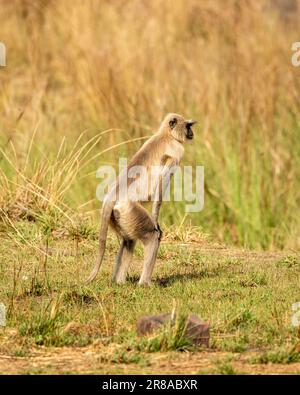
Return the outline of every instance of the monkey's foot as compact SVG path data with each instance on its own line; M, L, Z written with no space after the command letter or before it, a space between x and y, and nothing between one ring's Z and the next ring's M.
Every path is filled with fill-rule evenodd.
M126 278L113 278L113 282L119 285L125 284L126 282Z
M151 286L152 284L151 280L146 281L144 280L139 280L138 285L141 286Z

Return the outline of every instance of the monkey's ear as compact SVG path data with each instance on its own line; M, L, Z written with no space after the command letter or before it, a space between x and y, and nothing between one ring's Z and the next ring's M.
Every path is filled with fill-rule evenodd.
M173 128L175 127L177 123L177 120L178 119L174 118L169 121L169 125L171 129L175 129Z

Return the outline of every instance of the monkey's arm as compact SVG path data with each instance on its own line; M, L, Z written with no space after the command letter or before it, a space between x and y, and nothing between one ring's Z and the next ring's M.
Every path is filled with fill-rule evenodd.
M158 224L158 219L159 213L162 203L163 197L168 186L170 182L170 179L172 175L176 170L179 163L176 159L169 157L166 162L159 176L158 182L155 191L154 196L154 200L152 208L152 216L157 226Z

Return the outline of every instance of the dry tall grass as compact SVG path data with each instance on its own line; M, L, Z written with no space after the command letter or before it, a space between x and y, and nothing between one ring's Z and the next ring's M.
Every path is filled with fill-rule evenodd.
M12 167L1 154L2 184L21 176L15 171L16 163L21 173L26 161L33 176L44 161L42 151L53 166L57 166L56 156L64 135L70 148L85 129L83 145L104 129L117 128L98 142L91 156L123 141L150 134L166 112L173 111L201 120L194 147L190 148L185 163L204 164L206 174L206 199L204 212L189 216L194 224L201 225L220 239L253 247L273 248L298 247L300 243L299 224L300 179L299 104L300 69L291 66L291 43L300 39L300 2L281 0L209 0L95 1L22 0L0 1L1 40L7 46L7 67L0 70L0 144L6 155L15 159ZM81 171L89 177L78 178L65 197L65 202L76 207L93 200L85 209L97 209L95 169L103 162L112 162L121 154L129 154L141 144L136 142L128 145L122 145L93 160ZM183 207L170 205L166 210L165 222L172 222L178 210L183 218ZM37 129L30 157L26 155L35 129ZM7 191L4 187L0 193L2 201L6 201Z

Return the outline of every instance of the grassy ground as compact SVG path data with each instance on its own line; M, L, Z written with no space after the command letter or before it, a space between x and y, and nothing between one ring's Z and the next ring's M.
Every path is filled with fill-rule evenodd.
M69 230L55 230L45 238L40 223L20 221L3 233L0 249L0 299L8 308L7 328L0 328L0 372L5 373L73 373L78 372L101 373L220 373L224 374L245 373L300 373L300 330L291 325L293 303L299 301L300 262L298 256L291 252L258 253L239 249L232 249L213 244L198 229L168 232L161 246L152 287L139 287L137 283L142 261L142 250L138 247L127 285L118 286L111 283L112 262L118 246L116 239L111 236L104 264L97 281L89 286L79 285L92 268L97 248L95 229L92 224L81 225L81 236L74 240ZM209 350L200 350L178 340L173 332L160 332L147 338L139 338L136 334L136 320L142 315L170 311L175 307L181 314L192 312L211 323L211 342Z

